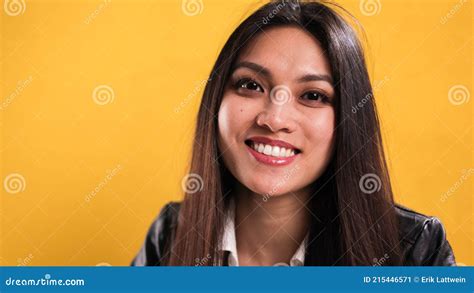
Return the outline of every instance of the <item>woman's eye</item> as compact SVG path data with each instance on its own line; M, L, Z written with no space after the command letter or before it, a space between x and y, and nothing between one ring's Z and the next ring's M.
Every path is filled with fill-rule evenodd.
M327 103L329 102L329 98L325 95L321 93L317 92L306 92L302 97L303 99L308 101L311 102L320 102Z
M248 79L242 79L237 82L237 89L243 88L244 89L263 92L263 88L256 82L254 80Z

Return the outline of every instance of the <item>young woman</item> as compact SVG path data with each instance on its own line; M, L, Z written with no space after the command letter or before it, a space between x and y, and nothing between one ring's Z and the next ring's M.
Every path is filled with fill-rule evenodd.
M187 191L182 203L170 203L164 207L150 228L143 246L131 265L228 265L232 266L313 265L455 265L454 255L445 237L445 231L438 219L420 214L395 204L385 161L375 103L361 45L354 30L337 11L343 11L340 7L317 2L278 1L264 5L239 25L229 38L218 57L205 88L197 119L190 173L202 180L199 188Z

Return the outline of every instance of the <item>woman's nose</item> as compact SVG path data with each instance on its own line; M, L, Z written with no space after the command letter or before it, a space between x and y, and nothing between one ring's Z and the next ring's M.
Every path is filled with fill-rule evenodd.
M293 96L290 89L285 86L276 86L271 90L269 98L261 112L257 115L256 120L257 125L268 129L273 132L283 131L286 132L293 132L296 125L291 111Z

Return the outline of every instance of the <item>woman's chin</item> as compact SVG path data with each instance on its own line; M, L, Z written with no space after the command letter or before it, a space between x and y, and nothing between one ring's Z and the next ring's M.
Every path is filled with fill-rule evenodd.
M259 182L254 182L248 185L247 184L247 188L253 192L265 198L275 197L289 193L291 191L288 187L288 183L277 180L271 180L259 179Z

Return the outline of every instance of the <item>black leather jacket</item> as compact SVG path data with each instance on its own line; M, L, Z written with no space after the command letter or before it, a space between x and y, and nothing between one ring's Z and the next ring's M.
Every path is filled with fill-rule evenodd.
M456 264L454 255L451 247L446 238L445 230L441 222L435 217L429 217L416 212L401 206L397 204L396 209L399 219L401 235L401 246L405 261L404 264L408 266L455 266ZM150 227L143 245L139 252L132 262L131 266L159 266L161 263L161 257L164 253L165 243L170 240L171 231L176 228L176 224L177 216L179 211L180 203L176 202L170 202L161 211Z

